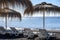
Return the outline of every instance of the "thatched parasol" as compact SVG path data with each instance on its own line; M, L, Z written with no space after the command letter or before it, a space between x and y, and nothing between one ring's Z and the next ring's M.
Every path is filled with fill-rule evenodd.
M16 4L16 6L20 6L20 4L24 6L32 6L32 4L30 0L0 0L0 8L1 6L6 7L10 6L14 7Z
M41 11L39 12L43 12L43 29L45 29L45 11L47 11L49 15L50 11L56 12L60 12L60 7L57 6L49 3L43 2L40 4L36 4L34 7L33 5L34 9L31 13L32 14L34 14L33 11L36 12ZM28 7L25 11L25 14L28 14L29 16L30 11L27 12L29 13L26 12L28 9Z
M0 8L9 8L10 7L14 8L16 7L14 6L19 7L22 5L22 7L26 7L24 8L28 7L31 12L33 8L32 5L32 4L30 0L0 0Z
M7 29L7 17L12 17L10 18L17 17L21 20L21 13L20 13L8 8L3 8L2 10L1 8L0 15L1 17L5 17L5 26Z
M50 12L51 11L56 12L54 11L59 12L60 11L60 7L57 6L49 3L43 2L40 4L36 4L38 5L34 6L34 11L35 11L39 12L37 11L43 12L43 29L45 29L45 11L49 12L48 15Z

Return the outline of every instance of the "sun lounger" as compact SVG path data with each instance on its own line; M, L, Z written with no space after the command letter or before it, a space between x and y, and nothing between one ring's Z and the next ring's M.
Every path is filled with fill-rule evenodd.
M13 32L18 32L15 27L10 27Z
M6 30L4 27L0 26L0 34L4 34L2 35L6 34L7 31Z
M39 29L39 31L38 35L40 39L46 39L47 38L48 40L49 35L45 29Z
M9 33L7 34L12 34L12 30L8 30L3 27L0 26L0 34L4 34Z
M19 31L14 27L10 27L13 32L14 35L17 36L23 36L23 34L21 30Z
M23 33L25 37L29 38L33 38L34 36L34 34L32 30L27 28L25 28L24 31L24 33Z
M55 38L60 39L60 33L53 33L51 37L57 37Z

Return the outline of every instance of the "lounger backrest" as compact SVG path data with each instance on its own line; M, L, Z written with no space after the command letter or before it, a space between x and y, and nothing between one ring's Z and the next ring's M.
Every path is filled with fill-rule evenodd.
M40 29L39 32L41 32L37 35L40 37L47 37L48 35L47 31L44 29Z
M44 29L39 29L39 32L44 33L42 34L49 33Z
M10 27L13 32L18 32L15 27Z
M24 31L28 32L32 32L33 31L29 28L25 28Z

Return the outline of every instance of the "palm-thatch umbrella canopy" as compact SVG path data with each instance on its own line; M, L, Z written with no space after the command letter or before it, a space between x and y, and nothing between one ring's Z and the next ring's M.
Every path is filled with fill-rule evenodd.
M21 13L17 12L14 10L7 8L3 8L2 10L1 8L0 15L0 16L5 17L7 15L9 17L19 17L21 21Z
M9 8L11 6L13 8L15 8L15 6L18 7L22 6L21 5L26 8L28 7L30 12L31 10L32 12L33 6L32 8L32 4L30 0L0 0L0 9L3 8Z
M37 4L34 6L33 7L34 9L31 14L34 14L33 11L36 12L40 11L41 12L43 13L43 29L45 29L45 12L48 12L48 15L51 11L56 12L60 12L60 7L57 6L49 3L43 2L41 4ZM30 12L29 10L28 13L26 12L28 9L28 8L25 10L25 14L29 14Z
M8 8L3 8L2 10L1 8L0 15L1 17L5 17L5 26L7 29L7 17L12 17L10 18L17 17L21 20L21 13L20 13Z
M34 11L44 11L42 10L49 11L60 11L60 7L57 6L50 3L43 2L40 4L36 4L34 7Z
M6 7L10 6L14 7L16 4L16 6L20 6L21 3L23 6L30 6L31 8L32 4L30 0L0 0L0 7L3 7L1 6Z
M50 11L57 12L59 12L60 11L60 7L57 6L49 3L43 2L40 4L36 4L38 5L34 6L34 11L39 12L37 11L43 12L43 29L45 29L45 12L48 12L49 15ZM54 14L55 14L55 13L54 12Z

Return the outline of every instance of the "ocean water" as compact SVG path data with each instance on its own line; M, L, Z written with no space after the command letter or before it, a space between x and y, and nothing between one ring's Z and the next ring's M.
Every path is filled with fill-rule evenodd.
M39 29L43 28L43 18L41 17L25 17L24 19L23 17L21 21L17 19L15 19L9 20L8 18L7 25L9 27L15 27L28 28L39 28ZM60 17L45 17L45 29L60 29ZM5 26L5 22L3 18L0 18L0 26L6 27Z

